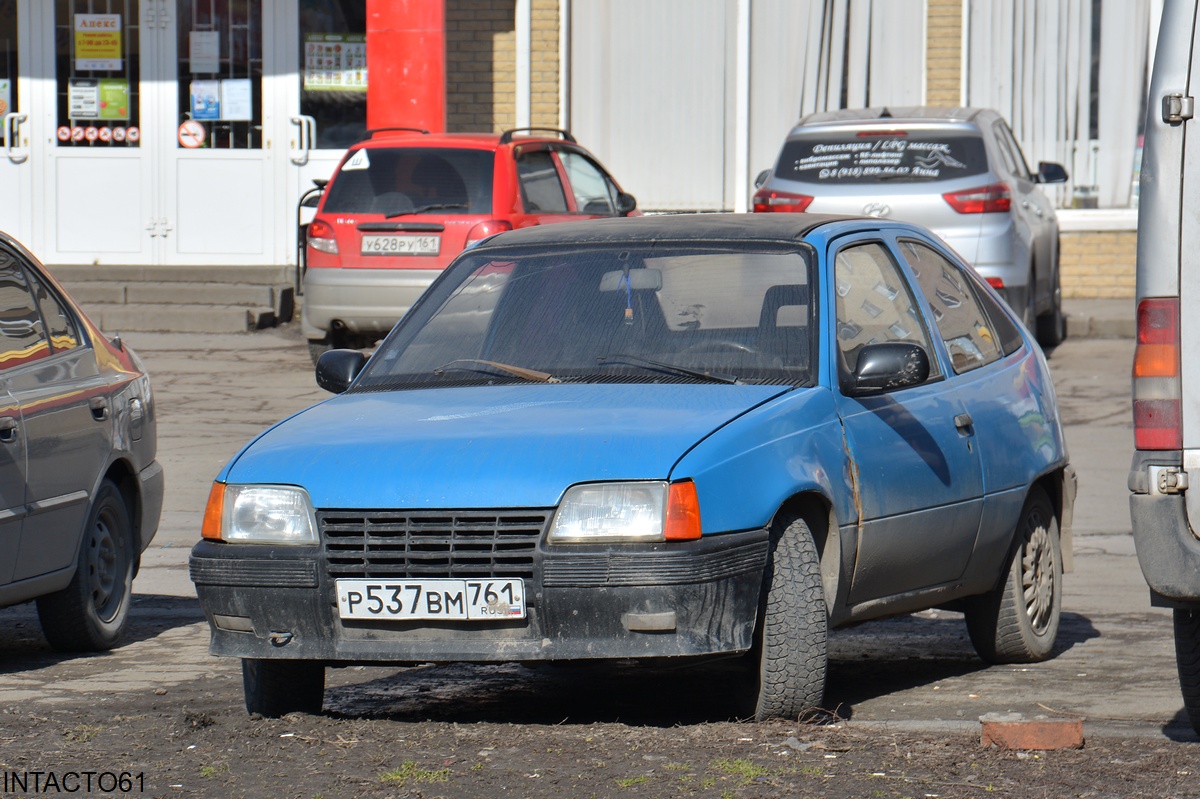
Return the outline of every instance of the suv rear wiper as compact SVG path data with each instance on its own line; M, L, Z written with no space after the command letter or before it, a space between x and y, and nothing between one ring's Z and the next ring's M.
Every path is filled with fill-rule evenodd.
M732 375L702 371L626 353L615 353L598 357L597 362L602 363L618 363L622 362L686 376L729 384L741 384L741 380L737 377Z
M461 208L468 208L467 204L463 203L441 203L439 204L429 204L421 206L408 210L387 214L385 218L393 218L410 214L417 214L432 210L441 210Z
M495 374L506 374L518 377L533 382L558 383L562 381L548 373L526 368L488 360L464 358L453 360L433 370L433 374L440 376L448 370L474 371Z

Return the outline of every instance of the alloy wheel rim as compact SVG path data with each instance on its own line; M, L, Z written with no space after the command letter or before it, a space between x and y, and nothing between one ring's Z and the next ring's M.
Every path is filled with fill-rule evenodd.
M1050 626L1053 616L1055 562L1049 532L1044 521L1038 516L1031 520L1029 534L1022 548L1021 569L1022 587L1025 613L1037 635L1045 634Z

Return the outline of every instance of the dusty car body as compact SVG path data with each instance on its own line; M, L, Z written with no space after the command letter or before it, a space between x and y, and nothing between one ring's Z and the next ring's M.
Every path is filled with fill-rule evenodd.
M42 628L52 647L63 651L108 649L121 639L132 600L131 588L140 558L157 531L163 496L163 471L156 459L156 414L149 379L137 355L117 339L109 339L86 317L29 251L7 235L0 233L0 607L36 599Z
M815 216L696 215L596 221L504 233L457 258L370 359L349 349L325 353L317 365L317 382L340 395L286 420L247 446L217 477L190 570L212 631L212 652L243 659L248 710L267 714L320 708L325 664L743 657L745 715L794 718L822 701L827 627L935 606L962 606L980 655L997 662L1048 658L1056 636L1075 487L1043 355L993 292L925 230L902 223Z

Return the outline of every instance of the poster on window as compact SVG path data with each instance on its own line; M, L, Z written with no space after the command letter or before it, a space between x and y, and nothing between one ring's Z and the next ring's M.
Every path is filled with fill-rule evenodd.
M82 71L99 70L122 70L122 35L120 14L76 14L74 20L75 68Z
M11 79L0 78L0 115L7 114L12 110L11 87Z
M216 31L190 31L189 36L189 44L190 66L192 73L210 74L219 72L220 34Z
M306 34L304 48L304 91L342 91L365 92L367 88L366 38L364 34Z
M191 119L204 121L221 119L220 85L218 80L197 80L190 83L191 109L190 113Z
M250 79L225 79L220 82L220 91L222 114L221 118L225 120L240 121L252 121L252 87Z
M124 79L100 79L99 84L99 118L107 120L129 120L129 104L130 94L128 81Z
M68 101L69 118L74 119L99 119L100 103L99 81L95 79L71 79L69 82Z

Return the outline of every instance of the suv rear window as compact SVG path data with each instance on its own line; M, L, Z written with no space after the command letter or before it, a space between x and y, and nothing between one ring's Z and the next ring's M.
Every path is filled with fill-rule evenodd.
M849 183L943 181L983 174L988 171L987 154L980 134L924 131L871 131L815 133L791 138L784 145L775 173L779 178L814 183Z
M341 167L331 184L324 202L324 212L396 215L421 211L432 214L491 214L494 153L488 150L437 148L392 148L372 147L355 150Z

